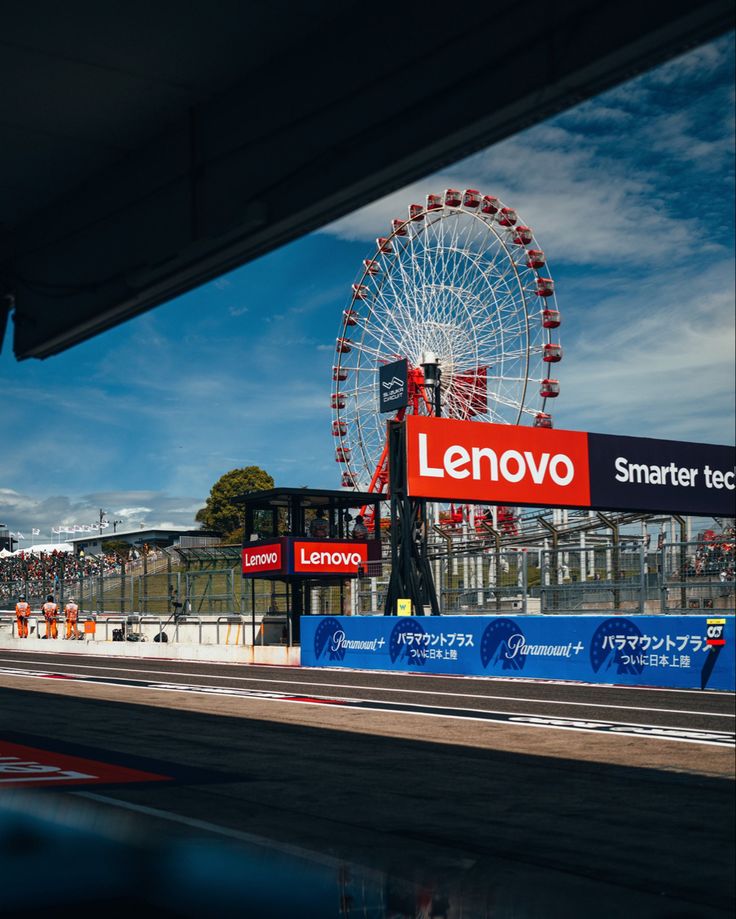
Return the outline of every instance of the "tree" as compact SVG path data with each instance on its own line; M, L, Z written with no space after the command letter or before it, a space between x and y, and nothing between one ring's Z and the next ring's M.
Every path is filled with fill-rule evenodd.
M243 510L242 506L233 503L233 499L249 492L269 489L274 487L274 480L266 471L257 466L250 466L238 469L234 469L224 474L212 487L205 506L198 511L195 518L201 524L203 529L211 530L227 538L233 538L239 541L242 534Z

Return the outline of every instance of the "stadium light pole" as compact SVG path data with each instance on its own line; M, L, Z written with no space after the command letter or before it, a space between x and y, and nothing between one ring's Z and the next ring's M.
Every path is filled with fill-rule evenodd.
M440 388L441 374L438 356L433 352L427 351L422 353L421 360L421 365L424 375L424 381L425 387L429 388L432 393L431 400L433 407L435 417L441 417L441 392Z

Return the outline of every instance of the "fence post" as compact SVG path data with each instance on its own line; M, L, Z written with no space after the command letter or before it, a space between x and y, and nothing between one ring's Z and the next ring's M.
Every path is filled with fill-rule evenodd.
M440 608L443 609L442 598L443 593L442 582L442 572L443 568L442 561L439 555L437 555L434 564L434 575L437 594L440 599ZM372 577L371 582L372 586L377 580ZM371 590L374 590L373 585Z
M167 594L169 607L169 611L171 614L172 590L173 592L172 583L172 563L171 556L167 551ZM178 595L175 600L178 602ZM174 612L177 612L176 608L174 608Z
M646 571L647 567L646 560L646 548L644 539L642 539L639 549L640 557L640 590L639 611L642 615L646 610L647 591L647 580Z
M680 598L681 609L684 611L687 606L687 588L686 581L687 559L687 549L686 545L687 533L687 525L685 520L681 515L673 514L672 517L674 530L674 522L677 521L680 527L680 539L679 544L680 548L679 555L679 579L681 583Z
M143 564L143 597L141 605L141 611L144 616L147 612L148 600L148 589L147 576L148 572L147 555L145 548L142 554Z
M666 554L664 541L663 540L660 548L659 571L658 575L660 591L660 610L663 614L667 612L667 597L666 574L665 570Z
M538 516L538 520L540 524L547 532L551 534L552 550L552 560L555 572L555 585L559 586L560 582L560 575L558 549L558 531L556 527L548 522L543 516ZM552 591L554 609L558 609L560 601L559 590ZM549 573L548 569L549 561L549 556L545 550L545 562L546 578L549 581ZM544 544L546 551L549 545L548 539L545 537Z
M525 614L528 612L528 550L524 547L521 551L522 569L522 613Z
M614 605L614 609L620 609L620 536L618 523L612 518L598 510L597 515L598 519L611 531L612 541L612 547L606 549L606 558L607 578L613 581L615 586L613 591Z
M587 564L586 541L586 536L585 531L581 531L579 539L580 544L579 547L579 579L581 583L587 582Z

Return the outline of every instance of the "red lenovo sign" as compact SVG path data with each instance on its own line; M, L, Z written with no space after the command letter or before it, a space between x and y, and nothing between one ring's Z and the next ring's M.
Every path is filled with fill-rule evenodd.
M552 506L734 517L736 484L734 447L728 446L503 425L412 415L406 421L407 482L409 495L420 498L515 505Z
M266 572L281 571L283 566L282 544L278 542L244 548L242 552L242 570L245 575Z
M408 416L407 423L408 490L410 495L437 499L464 500L486 503L574 506L586 506L590 504L587 434L580 432L558 431L434 418L423 416Z
M293 546L293 569L295 573L310 574L317 576L338 574L355 575L359 567L365 567L368 559L368 547L366 543L356 542L345 542L303 541L295 540Z

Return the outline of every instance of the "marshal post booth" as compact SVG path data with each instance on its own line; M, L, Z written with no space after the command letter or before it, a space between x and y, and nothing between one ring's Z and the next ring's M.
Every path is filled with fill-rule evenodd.
M381 559L381 543L380 494L349 491L331 491L296 488L280 488L246 494L235 500L244 507L244 528L242 558L242 575L251 580L251 613L255 624L256 600L256 580L261 579L284 585L280 596L285 602L289 642L298 643L300 639L300 616L312 613L312 590L321 585L338 585L340 589L340 613L344 613L342 588L346 580L365 575L371 562L371 574L377 574ZM358 515L364 518L367 537L353 539L353 529Z

